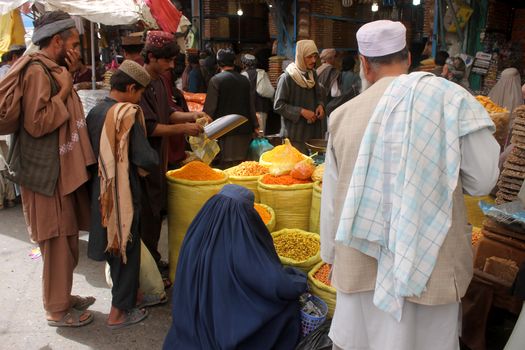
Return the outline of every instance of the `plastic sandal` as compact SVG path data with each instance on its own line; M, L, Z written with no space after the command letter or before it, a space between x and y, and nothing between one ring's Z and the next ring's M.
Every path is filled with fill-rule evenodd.
M142 300L140 304L136 307L138 308L149 307L164 304L168 302L168 298L166 294L164 292L162 296L158 295L154 295L148 294L149 295L144 295Z
M94 318L93 314L89 313L89 317L84 320L80 320L81 316L85 314L85 311L77 310L72 308L59 320L48 320L48 325L54 327L81 327L86 325L92 322Z
M117 324L112 325L108 324L107 325L108 329L114 330L124 328L140 322L147 318L148 314L149 314L147 310L145 309L133 308L135 309L130 310L127 314L124 322Z
M75 309L80 311L84 311L89 308L89 306L93 305L96 300L97 299L91 296L86 297L82 297L77 295L71 295L72 299L74 300L71 307Z

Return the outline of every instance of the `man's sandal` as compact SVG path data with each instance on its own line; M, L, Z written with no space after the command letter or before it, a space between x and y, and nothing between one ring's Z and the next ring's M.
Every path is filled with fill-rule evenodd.
M92 305L93 305L96 300L97 299L91 296L86 297L82 297L77 295L71 295L72 300L71 305L72 303L71 307L75 309L80 311L84 311L90 307Z
M85 313L85 311L77 310L72 308L59 320L48 320L48 325L54 327L81 327L86 325L92 322L94 318L93 314L89 313L87 318L83 320L80 319Z
M107 324L107 327L112 330L114 330L127 327L140 322L147 318L148 314L149 314L147 310L143 309L135 308L127 312L125 319L123 322L116 324Z
M166 294L167 293L162 293L162 295L156 295L148 294L143 296L141 301L137 306L137 308L151 307L153 306L166 304L168 302L168 298Z

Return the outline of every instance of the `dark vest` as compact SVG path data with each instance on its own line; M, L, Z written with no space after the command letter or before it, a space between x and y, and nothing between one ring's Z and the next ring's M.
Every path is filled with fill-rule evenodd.
M251 110L250 112L251 94L250 84L247 78L236 71L224 71L214 76L212 79L217 81L219 95L215 115L211 116L213 120L229 114L239 114L248 118L248 122L229 132L228 135L232 135L251 134L253 131L253 126L251 120Z
M12 142L8 156L9 171L8 178L18 184L35 192L48 196L53 196L57 183L60 170L58 129L46 135L36 138L30 135L24 128L24 111L21 111L20 126L17 132L13 136ZM46 67L38 61L34 61L29 64L38 64L42 66L47 76L49 77L51 86L51 97L55 96L58 92L59 88L56 82Z

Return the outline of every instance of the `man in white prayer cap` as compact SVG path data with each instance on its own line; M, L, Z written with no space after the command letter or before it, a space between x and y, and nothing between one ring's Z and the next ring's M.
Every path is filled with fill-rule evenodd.
M332 285L337 289L337 303L329 335L334 343L334 349L445 350L459 349L458 320L460 316L460 299L464 295L472 277L472 253L470 227L467 223L463 193L477 196L489 193L497 181L499 147L492 134L494 126L489 116L475 99L462 87L426 72L407 74L411 59L406 44L406 28L399 22L383 20L364 24L357 33L364 92L332 112L328 125L329 137L326 157L321 214L321 258L332 266Z

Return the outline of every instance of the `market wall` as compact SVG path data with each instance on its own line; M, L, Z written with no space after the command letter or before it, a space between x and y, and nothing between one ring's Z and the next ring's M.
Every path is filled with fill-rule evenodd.
M525 67L525 9L515 9L514 20L512 30L512 41L521 44L522 51L523 55L522 63L522 67ZM522 79L524 74L522 73Z

